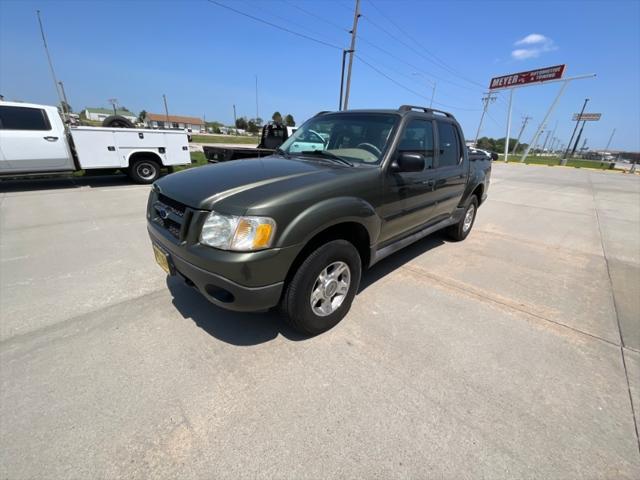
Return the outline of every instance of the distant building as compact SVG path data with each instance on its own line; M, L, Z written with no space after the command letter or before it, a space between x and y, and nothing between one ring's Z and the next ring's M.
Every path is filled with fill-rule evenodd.
M205 124L203 120L196 117L169 115L168 117L164 114L147 113L145 119L144 123L147 128L160 129L190 129L194 133L198 133L205 132Z
M85 108L83 113L86 119L94 121L102 121L106 118L114 114L113 109L99 108ZM129 111L121 110L116 110L116 114L124 117L133 122L137 122L137 116L133 113Z

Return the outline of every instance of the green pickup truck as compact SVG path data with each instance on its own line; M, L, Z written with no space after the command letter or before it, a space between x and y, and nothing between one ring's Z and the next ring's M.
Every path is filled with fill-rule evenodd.
M462 131L452 114L431 109L405 105L396 110L354 110L339 112L321 112L306 122L269 157L219 163L175 173L154 182L147 208L148 229L157 262L168 274L180 276L217 306L236 311L263 311L279 305L292 328L312 336L332 328L346 315L359 288L362 272L385 257L437 230L445 229L453 240L463 240L470 233L478 208L487 197L491 168L491 157L469 156Z

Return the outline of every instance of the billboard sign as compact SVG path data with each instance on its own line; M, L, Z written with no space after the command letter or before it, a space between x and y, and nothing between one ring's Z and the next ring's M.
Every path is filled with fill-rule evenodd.
M601 116L601 113L582 113L581 115L577 113L573 113L573 121L596 121L600 120Z
M507 88L512 88L529 84L538 83L542 83L547 81L561 79L563 75L566 65L563 64L535 70L516 73L498 77L491 78L489 89L492 90Z

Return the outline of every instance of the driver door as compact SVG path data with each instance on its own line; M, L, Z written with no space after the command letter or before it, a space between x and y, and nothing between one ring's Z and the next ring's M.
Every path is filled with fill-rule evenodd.
M433 121L416 118L409 121L406 125L394 156L404 152L423 154L425 161L425 169L419 172L394 172L390 167L386 172L384 189L385 203L382 214L383 222L381 233L381 241L391 240L402 237L428 223L435 216L436 196L434 190L435 181Z

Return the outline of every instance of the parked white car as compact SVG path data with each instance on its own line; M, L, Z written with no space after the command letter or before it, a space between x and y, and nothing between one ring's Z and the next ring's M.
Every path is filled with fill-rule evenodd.
M159 177L161 168L191 163L186 132L178 130L156 130L125 128L91 127L74 127L66 128L55 106L0 101L0 175L12 175L98 169L124 169L134 181L140 183L151 183Z

